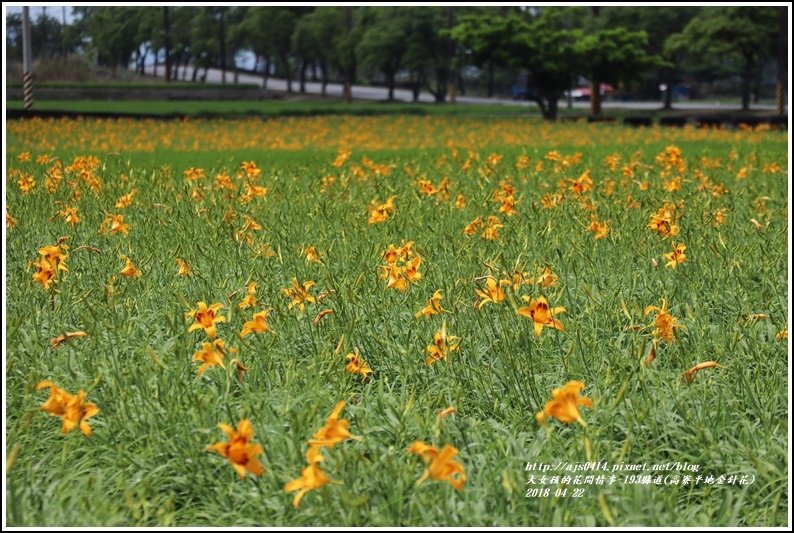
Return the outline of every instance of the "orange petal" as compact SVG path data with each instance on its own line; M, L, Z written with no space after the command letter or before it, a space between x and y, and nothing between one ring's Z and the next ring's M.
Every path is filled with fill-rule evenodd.
M682 377L686 382L691 383L694 381L697 372L703 369L709 368L720 367L720 365L714 361L709 361L703 362L697 364L683 373Z

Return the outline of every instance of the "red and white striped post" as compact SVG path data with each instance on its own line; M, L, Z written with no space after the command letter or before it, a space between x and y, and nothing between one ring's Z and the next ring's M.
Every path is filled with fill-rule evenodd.
M30 30L29 7L25 6L23 9L22 39L23 53L23 88L24 110L29 111L33 106L33 84L32 61L31 39Z

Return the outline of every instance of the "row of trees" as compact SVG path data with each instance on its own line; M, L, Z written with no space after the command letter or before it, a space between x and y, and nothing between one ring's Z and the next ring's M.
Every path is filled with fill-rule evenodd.
M132 65L142 73L146 64L164 64L166 79L196 79L212 67L237 76L239 52L253 52L265 87L271 71L286 78L290 92L295 79L303 92L308 76L322 81L323 93L329 80L343 81L348 99L350 84L359 79L386 83L391 100L399 79L413 90L415 100L423 88L429 90L440 103L464 83L463 73L475 66L485 79L489 97L494 91L494 80L500 75L514 78L518 70L527 73L527 89L548 118L556 117L558 100L582 77L591 82L591 113L600 114L600 88L603 83L654 93L661 83L671 88L685 75L711 79L733 75L742 77L742 106L747 110L754 87L757 95L762 67L778 58L778 85L786 83L787 7L449 7L79 7L73 8L74 21L66 27L46 14L33 23L34 54L40 56L87 52L110 68ZM20 53L19 15L9 15L7 41L10 59ZM666 106L670 107L672 91L666 90Z

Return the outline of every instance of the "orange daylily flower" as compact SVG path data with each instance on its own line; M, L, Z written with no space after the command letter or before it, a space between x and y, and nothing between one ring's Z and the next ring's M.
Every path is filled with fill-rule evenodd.
M489 240L494 240L498 239L500 235L499 230L505 226L499 222L498 217L492 215L488 217L485 223L485 226L481 235L484 239Z
M786 326L785 328L781 330L776 334L775 339L779 341L788 339L788 329Z
M492 277L488 277L486 284L486 290L475 289L478 299L477 308L480 309L486 304L490 303L497 304L503 302L506 297L505 293L502 287L511 283L509 280L502 280L498 281Z
M122 196L121 196L115 205L115 208L122 209L127 207L132 204L134 195L136 191L134 189L127 194Z
M388 220L390 215L395 211L394 202L395 196L391 196L384 204L379 204L374 200L370 203L369 210L369 216L368 223L372 224L384 222Z
M471 222L464 227L463 233L467 235L474 235L482 224L482 219L478 216Z
M552 271L549 267L545 267L544 271L535 279L535 283L541 286L541 288L545 288L550 287L555 285L558 278Z
M296 278L292 279L293 287L281 289L285 296L291 299L288 308L290 310L294 307L299 307L300 311L304 311L306 302L316 304L317 302L316 297L307 293L315 284L315 282L310 280L300 284Z
M310 447L332 447L348 439L363 440L361 437L353 435L349 432L349 421L338 419L346 404L346 401L339 401L336 405L323 427L316 431L308 443Z
M467 478L462 464L453 458L459 453L458 449L450 445L445 445L440 451L435 447L420 441L414 441L406 451L420 456L427 464L427 466L423 474L416 482L417 486L429 478L433 480L449 482L458 492L462 491Z
M17 219L10 214L7 207L6 208L5 215L5 219L7 228L12 228L16 226L17 224Z
M592 409L592 401L588 398L580 396L580 392L585 386L584 382L576 381L570 381L562 387L553 389L552 394L552 400L548 401L542 410L536 414L536 419L539 423L543 423L547 417L553 417L561 422L566 423L578 422L583 426L587 426L586 422L582 419L578 409L579 406L584 406Z
M313 245L305 249L303 252L307 262L317 263L321 262L320 254Z
M362 377L362 381L365 381L369 375L373 372L371 368L361 356L357 347L353 352L346 354L345 359L350 362L346 365L346 371L352 374L360 374Z
M55 279L56 275L56 271L52 264L44 258L41 258L32 264L38 269L32 276L33 281L41 284L45 290L49 290L51 284Z
M67 224L74 225L82 221L78 214L78 207L63 206L65 207L57 212L64 220Z
M203 328L210 339L217 338L216 326L214 324L228 321L226 317L218 314L218 311L224 307L224 304L216 303L207 308L206 302L200 301L196 310L192 310L185 313L185 317L193 317L195 322L188 328L188 333Z
M261 173L261 169L258 167L254 161L242 161L241 164L241 168L245 173L248 178L254 178L258 177Z
M138 277L142 275L141 271L137 269L130 258L125 256L121 256L126 262L124 267L120 272L123 276L128 277Z
M198 376L201 376L206 369L212 366L220 366L225 368L224 362L225 352L225 343L220 339L216 339L211 343L203 341L201 350L194 353L193 360L203 362L198 369Z
M256 306L256 300L255 295L257 284L256 282L253 282L248 285L246 297L238 304L238 309L245 309Z
M544 327L551 327L558 330L563 331L564 327L562 323L554 317L566 311L565 307L558 307L550 308L546 299L542 296L536 299L532 299L527 296L521 297L530 305L517 309L516 313L527 318L534 322L534 331L536 336L540 336Z
M66 238L62 238L57 244L44 246L38 250L38 254L51 265L54 269L58 270L67 271L67 268L65 262L68 257L68 253L65 253L69 246L62 244L62 240L66 240Z
M178 270L177 275L184 277L191 275L191 270L189 266L182 260L177 257L175 260L178 266Z
M444 300L440 290L436 290L431 297L428 303L428 305L416 313L414 317L418 318L423 316L427 317L445 312L447 311L441 307L441 300Z
M663 257L669 261L665 264L666 268L671 268L675 269L680 264L684 263L686 260L685 249L686 251L686 244L681 243L676 245L671 253L663 254Z
M269 313L270 313L271 309L267 309L253 314L252 320L245 322L240 335L244 337L252 333L259 333L270 332L271 330L267 322Z
M246 418L238 422L236 429L226 424L218 424L218 428L222 430L228 438L228 442L221 442L208 446L208 451L214 451L227 458L241 479L249 472L254 475L261 476L264 472L264 468L257 457L264 451L261 445L252 443L254 432L251 422Z
M683 327L679 322L677 318L668 313L666 307L666 300L663 300L661 309L657 306L649 306L644 310L645 317L652 312L656 312L656 316L653 325L655 329L652 335L656 339L662 339L668 342L672 342L674 337L674 332L675 328Z
M129 232L130 226L124 222L124 215L116 215L110 214L105 217L104 223L107 228L109 228L110 234L115 234L122 233L128 236Z
M605 238L609 232L609 228L607 222L598 221L597 219L593 218L589 227L587 228L594 234L594 238L597 240Z
M320 469L318 463L324 459L318 448L310 447L307 457L310 464L306 467L302 469L300 477L285 484L284 489L286 493L297 491L293 499L293 505L295 509L299 508L301 500L306 493L311 490L315 490L333 481Z
M96 415L100 410L94 403L86 401L86 393L81 389L75 396L57 387L52 381L40 381L36 386L36 391L45 388L50 388L50 395L47 401L41 406L42 410L53 416L62 417L62 433L69 433L77 426L84 435L91 436L92 430L88 423L87 419Z
M434 334L433 343L427 346L426 349L428 356L426 360L426 365L428 366L447 357L449 353L456 351L459 347L459 338L455 336L447 336L446 323L443 323L441 329Z

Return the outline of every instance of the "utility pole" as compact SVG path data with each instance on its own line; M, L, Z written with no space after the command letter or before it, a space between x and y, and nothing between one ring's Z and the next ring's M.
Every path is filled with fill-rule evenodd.
M62 5L62 22L61 29L62 49L63 57L65 58L67 57L66 42L66 7Z
M23 88L24 110L29 111L33 106L33 95L32 56L30 26L29 7L25 6L23 10L22 38L23 42Z

